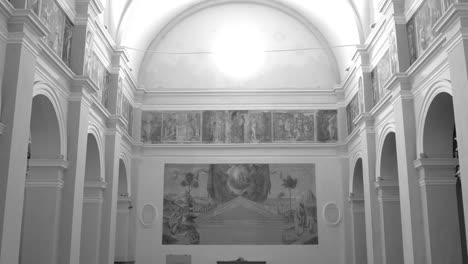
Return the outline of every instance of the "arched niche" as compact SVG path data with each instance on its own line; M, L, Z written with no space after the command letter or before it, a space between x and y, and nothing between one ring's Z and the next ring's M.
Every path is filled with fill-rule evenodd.
M351 208L352 226L353 248L353 264L363 264L367 263L367 255L366 234L365 211L364 187L363 180L363 163L361 157L355 162L352 178L352 192L350 196Z
M430 158L453 158L453 139L455 124L452 95L442 92L435 96L435 97L431 103L424 122L423 139L423 150L425 155Z
M125 197L129 195L129 191L127 179L127 169L125 163L122 159L120 159L119 164L119 176L118 193L120 197Z
M386 136L383 145L381 154L380 167L380 178L383 180L387 180L391 181L398 182L398 168L397 159L396 138L394 132L389 132Z
M101 179L101 161L98 143L95 136L92 134L88 134L87 145L86 163L85 174L85 181L100 181Z
M363 163L361 158L359 158L356 162L354 168L353 174L352 189L352 193L356 195L363 195L364 193L363 174Z
M53 106L49 99L43 95L38 95L33 98L32 107L32 111L30 127L31 133L31 159L56 159L61 156L60 135L59 123L58 122L57 115Z

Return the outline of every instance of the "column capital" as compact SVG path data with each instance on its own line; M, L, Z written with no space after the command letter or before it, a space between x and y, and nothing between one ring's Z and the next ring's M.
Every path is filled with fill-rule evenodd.
M446 39L447 43L445 45L447 52L451 52L460 42L464 40L468 40L468 3L453 3L450 7L439 20L434 26L435 33L446 32Z
M458 165L458 159L454 158L420 158L414 161L414 166L419 172L419 184L421 187L428 186L442 186L446 185L451 186L456 185L457 179L455 176L455 166Z
M453 169L459 163L458 159L454 158L419 158L414 161L414 167L419 170L428 169Z
M62 158L58 159L32 159L29 161L29 165L31 168L34 167L53 167L63 169L63 170L68 169L69 163L68 161Z
M94 82L91 81L89 77L81 76L77 76L72 80L71 87L72 95L70 96L70 100L73 101L83 101L89 108L93 104L93 100L92 95L97 93L99 89Z
M41 38L47 35L49 31L36 15L30 10L24 9L16 9L10 17L7 23L8 33L8 37L7 44L23 44L37 57L39 53L39 48L38 43Z

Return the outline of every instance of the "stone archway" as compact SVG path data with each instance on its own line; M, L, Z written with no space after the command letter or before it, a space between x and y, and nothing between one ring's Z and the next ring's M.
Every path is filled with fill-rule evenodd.
M423 153L419 159L415 161L415 166L418 170L420 179L423 213L425 223L426 259L431 263L463 263L467 262L465 226L460 181L455 170L458 163L454 148L455 122L452 97L449 93L441 92L433 98L425 115L422 133L422 147Z
M84 189L82 219L80 257L80 263L85 264L99 264L101 229L101 224L103 200L103 192L106 186L102 180L101 159L98 142L96 138L93 134L88 134L87 145Z
M28 161L29 169L26 176L25 191L25 196L23 214L20 264L47 263L57 263L58 238L60 225L60 210L61 196L63 185L63 177L64 171L67 167L67 162L63 160L61 150L62 148L61 143L60 126L55 108L51 101L47 96L40 94L33 98L32 105L32 112L30 126L30 153Z
M364 187L363 180L363 163L360 157L356 162L354 167L352 185L352 192L350 196L351 208L352 221L353 243L353 263L358 264L363 264L367 263L367 255L366 234L365 211Z
M129 186L127 180L127 169L125 164L122 158L119 162L119 179L118 190L117 211L116 220L115 263L127 263L131 261L130 252L130 231L132 200L129 194Z
M394 132L389 132L385 137L380 158L380 176L375 184L378 191L378 198L380 205L380 214L383 255L383 263L403 263L404 261L403 255L402 224L400 204L399 186L397 157L396 140L396 136Z

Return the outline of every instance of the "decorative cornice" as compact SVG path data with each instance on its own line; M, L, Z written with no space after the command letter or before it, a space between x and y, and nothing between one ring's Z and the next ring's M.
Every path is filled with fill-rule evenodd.
M0 1L0 13L5 16L8 17L9 17L13 14L14 10L14 8L9 1Z
M69 165L69 162L63 159L30 159L29 162L29 166L32 167L54 167L62 169L68 169Z
M70 20L73 22L75 21L75 12L73 8L69 3L69 1L63 0L56 0L59 5L63 10Z
M70 96L70 101L83 101L90 108L93 102L92 94L93 94L97 93L98 89L98 88L95 83L91 81L92 80L88 77L82 76L75 76L75 77L71 82L71 87L70 89L72 93Z
M48 61L51 66L57 69L69 80L75 78L75 74L73 72L53 50L46 44L44 40L39 40L39 45L44 56L41 56L47 61Z
M432 186L455 186L457 182L457 178L454 176L450 178L446 177L429 177L423 178L419 180L419 184L421 187Z
M64 185L64 181L63 180L53 179L26 179L25 183L25 187L28 188L46 188L63 189Z
M38 42L41 38L49 33L48 29L44 25L34 13L30 10L23 9L19 9L14 11L7 23L8 31L8 37L7 44L21 44L25 46L30 52L36 56L39 56Z
M406 71L409 76L414 76L419 70L424 69L426 65L428 65L436 52L441 50L445 41L446 40L444 35L440 35L436 37L436 38L430 45L428 49L426 49L420 57L409 67L407 71Z

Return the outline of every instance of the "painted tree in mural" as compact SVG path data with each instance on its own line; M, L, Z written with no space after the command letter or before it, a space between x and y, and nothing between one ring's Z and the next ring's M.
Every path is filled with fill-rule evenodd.
M282 173L280 177L281 178L283 182L282 185L284 188L288 189L289 195L290 213L291 215L292 213L292 199L291 190L296 188L298 182L298 178L294 178L289 175L286 176L288 177L283 177Z
M191 207L193 200L191 193L192 189L200 187L199 186L199 176L198 172L195 176L195 174L191 172L189 172L184 175L184 179L180 183L183 188L184 186L186 190L185 195L186 193L186 201L189 206L190 207Z

